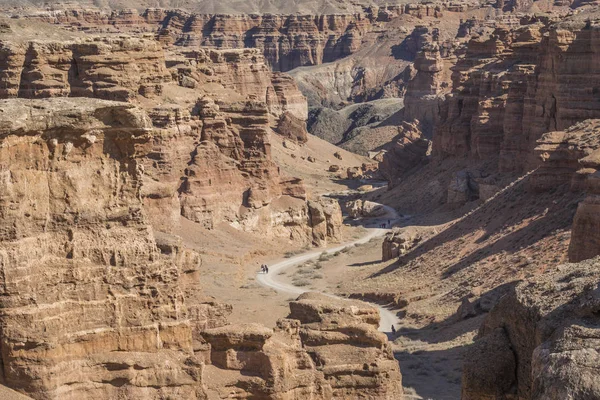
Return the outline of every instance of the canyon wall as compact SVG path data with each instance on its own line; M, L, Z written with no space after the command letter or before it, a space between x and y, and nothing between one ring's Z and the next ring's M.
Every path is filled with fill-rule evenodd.
M536 162L533 152L537 140L546 132L565 129L582 120L598 117L600 113L595 87L597 78L593 68L596 62L595 38L598 34L598 28L592 24L588 26L584 21L570 20L554 24L549 21L526 21L525 25L516 28L498 27L488 34L474 37L467 43L465 56L459 59L452 75L452 92L442 104L440 122L435 129L434 152L442 157L453 156L467 156L479 159L497 159L499 170L520 172L532 168Z
M0 205L2 224L0 240L0 264L2 268L2 382L36 398L78 399L83 398L163 398L169 396L204 398L201 379L202 363L195 355L192 326L217 327L219 322L207 323L210 306L198 300L198 256L188 251L165 255L157 247L141 199L142 173L140 148L151 139L152 124L143 111L129 104L86 99L20 100L0 101L0 170L2 175ZM186 307L186 298L196 299L191 308ZM184 291L186 281L193 284Z
M92 97L138 104L146 110L158 132L147 143L147 156L139 163L145 168L143 198L151 222L158 231L171 232L179 226L180 215L211 229L222 223L234 226L235 228L269 236L288 237L299 242L325 245L328 240L340 241L341 209L332 207L326 199L321 201L330 210L325 221L314 222L329 227L322 235L322 226L314 226L307 194L300 180L280 175L278 166L271 160L269 136L273 129L301 143L306 140L307 103L292 79L282 73L271 73L259 49L216 50L215 49L181 49L168 53L154 39L120 35L109 35L106 38L81 38L70 42L6 40L0 45L0 98Z
M3 296L0 317L0 383L38 399L156 399L171 398L204 399L216 392L275 399L300 397L317 400L353 397L396 400L402 396L401 376L386 336L376 330L380 319L376 308L357 302L333 301L320 295L305 295L292 304L289 319L281 321L276 331L259 325L241 326L229 325L226 319L232 308L202 296L199 255L182 247L179 237L153 231L144 195L148 181L145 172L154 136L164 137L168 120L185 121L190 117L177 109L154 113L153 118L164 123L156 129L144 110L129 103L86 98L0 99L0 260ZM315 241L338 235L337 201L308 202L307 210ZM202 113L207 113L215 103L205 102Z
M359 47L362 39L367 32L380 28L398 16L409 15L417 17L442 17L444 11L458 12L475 7L475 4L459 3L453 5L417 4L359 7L360 11L325 14L304 14L300 13L286 14L199 14L181 10L148 9L141 14L132 9L108 13L97 10L76 8L43 12L38 11L24 14L27 18L89 31L104 32L144 32L153 34L158 30L157 37L163 44L173 44L193 48L202 47L225 48L259 48L274 71L287 71L300 66L317 65L339 59L354 53Z

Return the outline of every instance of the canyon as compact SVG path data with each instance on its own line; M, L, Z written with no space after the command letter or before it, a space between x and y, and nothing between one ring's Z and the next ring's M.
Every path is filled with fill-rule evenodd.
M298 2L294 4L181 4L171 9L141 2L17 4L0 2L0 257L3 292L0 320L0 387L37 399L355 399L600 399L598 362L600 221L598 216L600 155L600 104L596 70L600 11L595 3L545 2L481 2L381 4L362 2Z

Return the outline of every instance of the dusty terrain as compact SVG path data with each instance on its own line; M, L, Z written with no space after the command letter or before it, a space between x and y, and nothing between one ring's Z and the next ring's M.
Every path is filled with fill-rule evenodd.
M125 9L115 2L4 6L0 33L0 150L1 383L36 399L127 398L373 399L556 400L599 397L597 360L599 301L597 265L600 252L600 97L598 67L599 12L595 4L506 1L493 2L419 3L374 7L340 2L260 3L181 3L178 8ZM270 274L259 274L261 263L272 267ZM128 2L128 8L158 5ZM260 15L247 14L260 6Z

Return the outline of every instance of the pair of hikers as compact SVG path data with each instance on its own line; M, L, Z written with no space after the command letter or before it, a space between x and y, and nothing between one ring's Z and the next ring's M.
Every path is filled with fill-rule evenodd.
M266 264L262 264L264 265L261 265L261 271L266 274L268 274L269 270L267 265Z
M387 225L384 223L383 223L379 226L382 228L391 227L391 222L392 221L388 220Z

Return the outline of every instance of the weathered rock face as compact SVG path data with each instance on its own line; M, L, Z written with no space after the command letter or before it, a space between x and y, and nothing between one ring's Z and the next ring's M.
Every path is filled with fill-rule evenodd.
M600 106L597 106L598 93L591 88L595 87L597 78L592 66L595 62L595 39L598 34L598 28L592 24L586 27L583 21L568 20L554 24L549 20L528 21L526 25L512 29L504 27L496 28L491 34L478 36L467 42L465 56L458 60L452 76L453 90L442 105L440 121L435 130L434 153L444 156L460 156L467 155L480 159L498 158L498 165L501 171L522 171L532 168L537 162L533 149L543 133L564 130L578 122L600 116Z
M569 248L569 260L573 262L584 260L600 255L600 171L600 151L596 150L581 160L580 161L582 169L578 171L578 175L582 176L584 180L584 187L587 193L586 198L579 205L573 223L571 240Z
M434 126L439 116L439 103L443 98L442 90L449 85L443 79L443 61L441 57L438 44L430 42L426 44L421 45L420 50L415 59L414 66L417 72L414 78L410 80L407 86L406 93L404 100L405 104L405 117L407 121L416 120L421 123L421 130L430 138Z
M264 102L275 119L278 120L284 113L288 113L303 122L307 120L308 110L306 100L291 77L282 73L273 73L268 66L264 57L258 49L211 49L205 48L191 51L184 49L175 53L169 63L175 64L180 85L194 88L207 84L217 82L226 89L230 89L239 95L250 100Z
M408 228L394 228L394 230L386 235L382 244L382 261L386 261L397 258L401 255L405 253L416 245L422 240L422 235L413 227Z
M163 84L171 79L164 62L164 54L160 44L153 40L130 37L124 38L91 39L76 43L33 42L18 43L6 42L0 43L0 79L1 83L0 98L22 97L27 98L67 97L92 97L110 100L131 101L139 95L150 97L161 92Z
M281 117L278 123L276 130L281 136L288 138L296 142L301 143L305 143L308 139L308 133L306 129L306 122L296 117L289 112L285 112Z
M598 134L600 127L600 120L587 120L571 127L564 131L546 133L537 142L537 146L534 150L534 154L538 157L541 163L531 177L530 185L534 190L539 191L549 190L563 184L569 184L572 190L580 190L585 189L585 176L587 171L583 170L578 172L582 167L580 160L589 155L600 147L600 138Z
M129 104L89 99L1 100L0 109L0 194L0 262L3 272L1 325L2 383L38 398L77 399L85 397L102 398L163 398L167 396L204 399L201 378L203 363L195 356L193 327L211 327L219 323L211 306L196 300L189 309L185 302L198 291L198 256L175 247L169 254L161 254L143 208L140 189L142 184L141 149L150 140L152 124L143 111Z
M531 121L526 121L525 97L530 96L535 84L534 70L537 63L537 54L541 39L541 24L532 24L518 29L496 28L492 34L475 37L468 42L465 56L457 61L452 77L453 90L441 108L440 122L435 130L434 152L442 156L452 155L457 156L469 155L479 158L499 157L500 169L521 169L531 152L528 142L528 136L522 131Z
M215 374L223 374L223 370L239 371L239 375L233 375L226 388L240 397L283 398L300 398L314 400L357 398L382 399L402 399L401 377L397 362L393 357L386 335L377 331L379 316L377 309L358 301L341 301L315 293L306 293L290 304L290 317L278 321L278 326L274 331L256 324L234 325L205 330L201 335L210 345L210 362L218 369Z
M390 187L397 185L402 176L416 166L422 163L431 154L431 141L425 138L422 131L421 126L418 122L403 122L398 128L398 135L393 141L388 151L383 154L381 162L379 164L379 170L384 177L388 180Z
M535 278L517 284L490 313L480 330L480 338L465 359L462 399L504 399L513 398L538 400L574 398L581 399L591 399L600 397L600 383L597 378L598 355L597 350L600 333L600 321L598 315L600 304L600 292L598 287L600 259L596 259L576 264L567 264L552 268Z
M537 143L534 153L539 159L539 165L531 176L530 187L535 191L540 192L552 190L562 185L568 185L572 192L586 192L587 196L579 205L573 223L571 239L569 250L569 261L578 262L600 255L600 220L598 216L598 195L600 191L598 184L598 171L600 167L600 140L598 134L600 120L585 120L563 131L545 133Z

